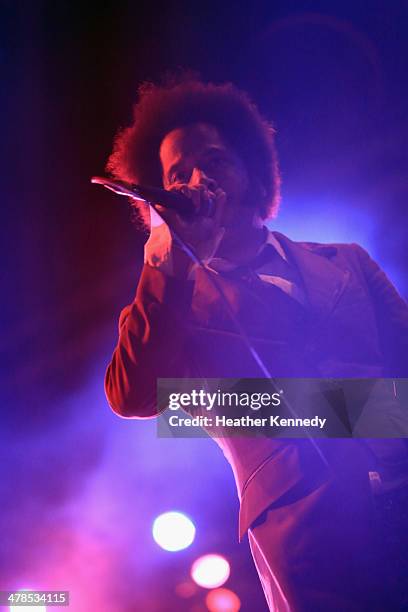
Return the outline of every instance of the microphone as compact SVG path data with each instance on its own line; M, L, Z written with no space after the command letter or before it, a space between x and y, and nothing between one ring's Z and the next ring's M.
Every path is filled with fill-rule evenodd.
M136 200L143 201L149 204L160 204L165 208L172 209L184 217L191 217L195 215L196 211L191 200L183 194L159 188L128 183L120 180L113 180L103 177L93 176L90 181L94 184L99 184L119 195L124 195ZM213 203L211 199L208 203L207 210L200 209L199 213L209 217L213 207Z

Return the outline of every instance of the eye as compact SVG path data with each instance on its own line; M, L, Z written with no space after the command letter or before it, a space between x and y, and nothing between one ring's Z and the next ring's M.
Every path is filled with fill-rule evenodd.
M205 165L208 170L212 171L225 168L228 164L228 160L224 157L218 156L210 158Z
M171 184L176 183L184 183L188 182L189 178L186 172L180 171L173 172L170 177L170 181L169 181Z

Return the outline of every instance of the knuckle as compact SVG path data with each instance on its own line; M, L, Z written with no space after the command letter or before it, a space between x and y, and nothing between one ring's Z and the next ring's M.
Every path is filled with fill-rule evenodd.
M194 190L190 187L186 185L183 185L181 188L181 192L187 197L192 198L194 194Z
M180 191L182 187L182 185L180 184L173 184L168 187L168 191Z

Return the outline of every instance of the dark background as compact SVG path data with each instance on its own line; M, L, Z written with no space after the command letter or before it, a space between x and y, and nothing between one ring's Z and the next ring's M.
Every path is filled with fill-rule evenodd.
M2 588L70 588L75 601L72 610L204 611L202 591L183 601L174 592L175 585L188 577L190 563L201 553L219 552L229 557L233 571L227 586L240 594L243 611L266 609L250 561L246 543L237 546L236 499L232 477L214 445L208 440L157 440L154 423L124 422L109 412L102 390L103 373L116 339L116 322L120 309L133 298L145 237L132 226L127 202L89 183L92 174L102 174L115 130L129 122L138 84L179 66L199 70L204 78L216 81L230 80L249 92L276 127L283 182L283 199L280 216L272 226L298 240L360 242L383 267L403 295L407 296L407 132L408 16L407 2L286 2L158 3L118 2L89 3L40 1L1 2L2 134L2 435ZM164 553L151 541L150 524L158 513L175 507L189 513L201 529L192 548L178 554Z

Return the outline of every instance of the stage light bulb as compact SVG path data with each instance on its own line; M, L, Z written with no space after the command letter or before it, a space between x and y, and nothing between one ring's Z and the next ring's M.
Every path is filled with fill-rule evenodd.
M174 552L184 549L191 545L194 540L196 530L192 521L185 515L179 512L167 512L157 517L154 522L152 531L154 539L159 546L167 551Z
M225 583L230 574L230 567L228 561L220 555L216 554L208 554L197 559L193 564L191 570L191 576L198 585L210 589L219 587Z
M207 607L210 612L238 612L241 607L241 602L238 596L232 591L228 589L222 588L212 590L207 594L205 602Z

